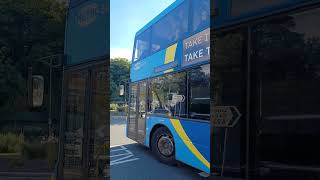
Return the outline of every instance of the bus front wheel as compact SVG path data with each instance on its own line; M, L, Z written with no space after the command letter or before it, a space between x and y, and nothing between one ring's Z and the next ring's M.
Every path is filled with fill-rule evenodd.
M159 127L161 128L156 129L152 137L152 145L151 143L153 153L154 153L159 160L161 162L166 164L173 165L176 163L175 158L175 146L172 134L170 132L167 128L163 127Z

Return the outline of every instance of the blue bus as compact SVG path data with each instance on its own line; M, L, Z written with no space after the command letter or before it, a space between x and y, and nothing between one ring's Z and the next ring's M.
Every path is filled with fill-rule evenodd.
M255 0L177 0L136 33L130 76L129 107L127 126L127 136L151 149L160 161L169 164L174 164L177 160L210 174L246 178L258 176L276 177L278 172L285 172L286 176L292 172L302 174L301 178L318 177L320 160L318 153L320 149L313 144L320 138L320 64L320 49L320 0L281 0L277 1Z
M130 75L130 86L129 115L127 129L127 136L132 139L150 148L156 153L158 158L163 162L171 164L178 160L208 173L210 173L210 95L209 90L210 84L210 0L194 1L178 0L171 5L144 27L136 33L132 63Z

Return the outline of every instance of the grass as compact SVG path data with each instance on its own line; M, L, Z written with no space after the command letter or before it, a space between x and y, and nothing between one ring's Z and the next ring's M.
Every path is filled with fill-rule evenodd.
M15 133L4 133L0 134L0 158L4 158L9 160L9 166L13 168L18 167L22 167L25 160L40 159L47 159L48 163L48 168L53 169L57 158L57 149L58 147L56 142L41 143L37 140L27 141L23 134L13 134Z

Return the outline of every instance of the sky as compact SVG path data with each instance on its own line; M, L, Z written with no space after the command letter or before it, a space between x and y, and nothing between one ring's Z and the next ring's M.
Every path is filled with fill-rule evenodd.
M110 7L111 5L110 12L110 48L111 58L119 57L126 58L131 62L132 55L132 51L134 43L134 37L137 31L139 30L156 16L161 13L164 9L174 2L176 0L110 0Z

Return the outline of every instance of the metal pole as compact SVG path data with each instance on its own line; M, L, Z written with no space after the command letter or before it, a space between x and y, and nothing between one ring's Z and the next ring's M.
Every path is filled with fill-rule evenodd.
M52 58L50 58L50 75L49 90L49 113L48 124L49 138L52 134L51 130L52 120L52 111L51 113L52 109Z
M246 164L245 177L247 180L252 179L251 174L252 162L252 157L255 157L255 155L250 153L254 152L252 150L252 138L251 136L256 134L250 134L255 131L250 130L252 129L252 127L250 114L251 108L251 101L250 103L251 97L251 89L250 91L251 85L251 32L251 26L248 26L247 33L247 40L248 38L247 47L247 65L246 80L247 78L246 87ZM254 166L255 168L255 163Z
M124 80L124 85L125 89L124 87L125 98L125 102L126 116L128 115L129 108L129 104L127 104L127 96L128 88L130 88L126 85L129 85L128 80Z
M224 168L225 164L226 152L227 138L228 133L228 129L226 126L225 131L224 141L223 156L222 165L221 172L221 176L224 176Z
M126 107L126 100L127 96L126 91L127 91L126 82L123 83L125 83L124 86L125 100L124 98L125 105Z
M58 158L56 164L56 180L63 179L63 174L64 152L64 148L65 136L64 132L65 126L65 88L65 75L64 66L62 62L62 69L61 94L60 112L59 131L59 143Z

